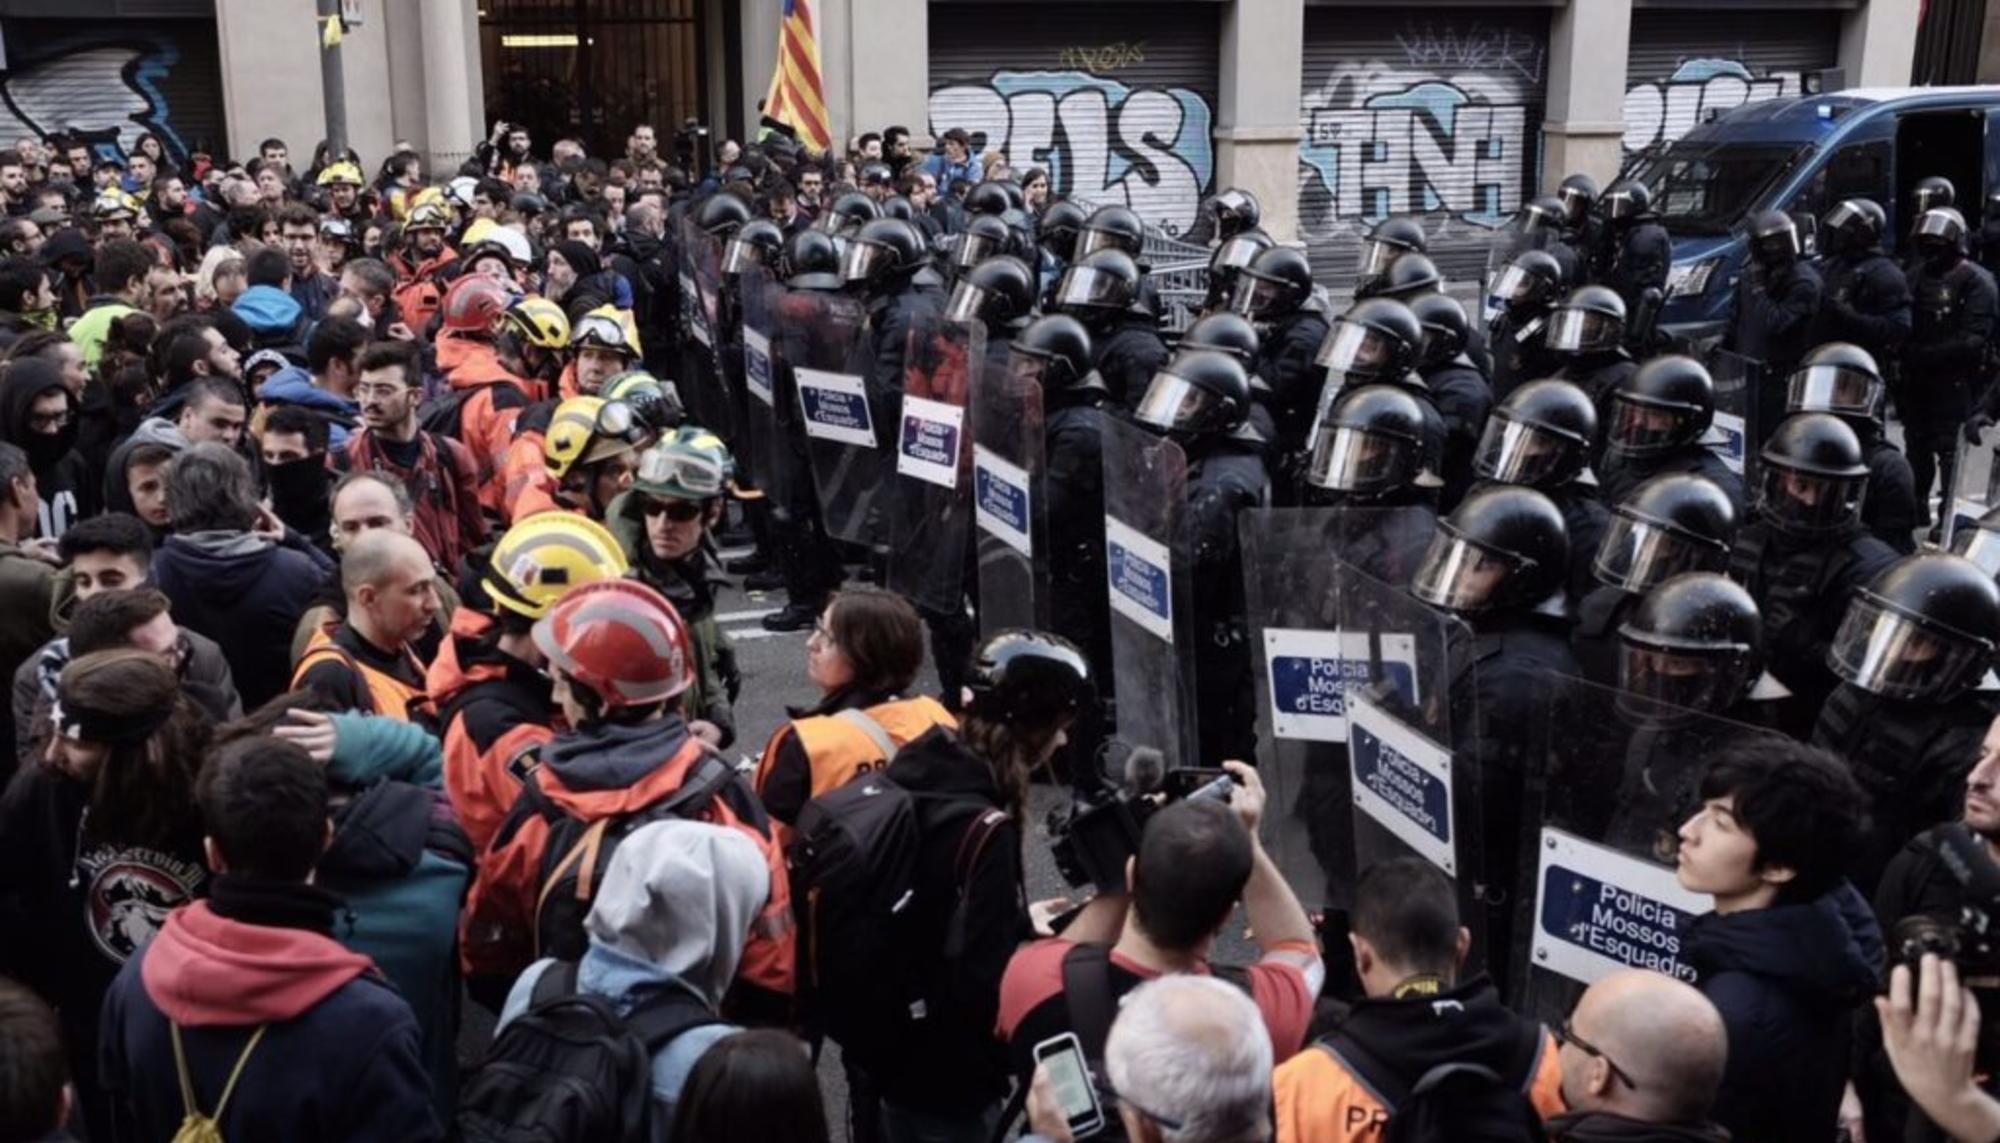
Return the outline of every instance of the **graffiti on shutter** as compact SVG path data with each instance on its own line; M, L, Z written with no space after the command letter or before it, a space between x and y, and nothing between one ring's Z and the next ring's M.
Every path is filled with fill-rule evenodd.
M1798 96L1804 88L1802 71L1770 71L1758 77L1744 61L1720 58L1701 58L1682 61L1671 76L1663 80L1637 83L1629 88L1623 100L1623 150L1630 152L1676 141L1714 113L1727 111L1755 101Z
M1040 71L999 70L982 83L941 86L929 96L929 116L934 136L956 127L970 134L975 154L1004 150L1016 172L1033 165L1048 170L1053 194L1104 204L1125 204L1166 233L1175 236L1189 229L1213 180L1212 109L1205 97L1189 89L1132 86L1109 77L1078 70Z
M85 142L99 155L122 156L133 151L142 132L155 134L172 160L183 164L196 136L219 126L220 115L212 106L194 109L192 129L177 118L170 95L192 91L213 91L206 101L213 106L220 91L218 75L207 61L186 61L174 36L132 21L107 21L79 34L34 39L33 56L9 54L10 68L0 69L0 140L9 145L22 135L65 136ZM31 22L39 32L48 22Z

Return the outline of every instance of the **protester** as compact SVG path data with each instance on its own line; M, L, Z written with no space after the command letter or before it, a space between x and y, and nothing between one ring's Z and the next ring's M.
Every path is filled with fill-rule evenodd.
M0 629L0 671L9 676L54 634L52 616L55 594L53 561L45 545L34 544L39 506L35 478L26 453L16 446L0 440L0 611L11 618ZM12 741L17 731L10 712L7 741ZM12 773L11 761L0 770Z
M313 634L292 675L292 689L313 692L340 709L408 721L423 717L430 708L423 690L426 667L411 647L437 620L439 604L434 587L437 573L424 549L410 536L385 528L367 532L343 550L340 563L341 581L347 604L344 617L334 627Z
M76 1095L70 1084L57 1014L34 993L11 980L0 978L0 1137L16 1143L68 1143L74 1138L62 1129L70 1117Z
M1726 1031L1713 1004L1690 985L1653 971L1623 970L1599 980L1585 991L1558 1035L1562 1048L1562 1093L1567 1111L1547 1123L1551 1139L1571 1143L1644 1143L1648 1140L1722 1143L1729 1135L1706 1119L1722 1077L1727 1046Z
M367 347L356 364L360 375L353 394L360 403L363 428L351 435L346 448L330 455L338 472L379 471L402 483L414 505L413 534L440 569L456 569L465 554L485 539L486 529L477 498L477 467L463 443L422 429L419 420L422 376L417 353L407 343L379 342Z
M828 1143L830 1136L818 1082L806 1046L784 1031L755 1030L728 1037L701 1056L683 1085L684 1094L673 1121L671 1139L679 1143L729 1143L734 1140L753 1139L775 1143Z

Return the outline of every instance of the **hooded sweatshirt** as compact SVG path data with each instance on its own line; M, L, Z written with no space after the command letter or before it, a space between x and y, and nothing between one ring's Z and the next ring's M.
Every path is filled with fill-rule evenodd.
M1820 1143L1833 1135L1847 1074L1852 1010L1878 989L1884 968L1882 933L1865 899L1845 881L1838 888L1813 902L1697 918L1689 935L1688 958L1698 974L1698 986L1721 1013L1728 1033L1728 1059L1712 1116L1735 1138L1770 1143Z
M141 445L158 444L177 452L188 448L188 443L175 422L159 415L142 420L133 434L113 449L107 462L103 484L103 501L106 511L136 513L128 476L132 455ZM156 544L164 537L166 529L153 529Z
M360 409L356 403L318 387L309 371L297 366L287 366L268 376L258 391L259 402L268 405L295 405L319 413L329 426L329 448L343 448L350 431L357 421Z
M588 919L589 947L578 967L578 990L610 1001L619 1014L627 1015L650 993L671 987L693 992L711 1009L718 1007L736 973L747 934L769 898L770 876L761 851L741 831L701 822L671 819L640 827L617 846ZM697 1027L670 1041L652 1062L657 1121L672 1123L676 1101L690 1071L709 1046L740 1029L727 1023ZM556 960L544 959L530 966L514 985L501 1012L496 1033L528 1008L535 985Z
M102 1082L117 1110L119 1139L170 1139L185 1115L169 1024L179 1027L197 1105L209 1114L256 1028L264 1030L217 1125L223 1138L310 1141L434 1140L442 1136L418 1050L418 1028L408 1006L378 974L367 957L344 948L330 937L338 898L310 886L224 876L217 881L212 898L173 913L156 939L120 973L103 1005Z
M258 285L246 289L229 308L251 328L255 345L260 348L297 348L303 345L306 330L310 323L299 303L289 294L276 286Z
M250 532L208 531L169 536L152 561L152 576L157 587L168 596L175 623L210 637L222 648L246 709L254 709L284 690L290 677L289 645L293 631L333 564L301 538L299 547L278 544Z
M12 363L0 388L0 438L15 444L27 452L40 500L40 535L44 538L57 538L78 520L96 513L100 508L97 483L90 475L88 463L77 449L79 403L67 390L58 366L39 358L26 358ZM51 392L60 392L66 400L69 418L58 432L51 434L32 431L28 422L34 401Z

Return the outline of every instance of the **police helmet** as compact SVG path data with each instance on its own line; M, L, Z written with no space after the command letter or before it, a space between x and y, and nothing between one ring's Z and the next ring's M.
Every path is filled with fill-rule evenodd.
M1597 410L1586 391L1572 382L1554 378L1531 381L1510 392L1494 409L1485 426L1473 462L1473 472L1484 480L1542 488L1558 487L1574 478L1587 463L1597 431Z
M1603 194L1598 203L1599 212L1608 222L1619 223L1636 221L1651 211L1650 191L1643 183L1628 179L1616 182Z
M1039 236L1041 245L1057 258L1066 263L1073 260L1077 236L1086 219L1085 211L1077 203L1067 200L1055 200L1045 207L1039 219Z
M1642 593L1673 576L1687 571L1725 571L1737 526L1737 512L1726 492L1713 481L1691 473L1672 473L1656 476L1640 484L1616 509L1595 556L1592 572L1600 582L1628 593Z
M1979 567L1956 555L1924 552L1899 560L1854 594L1831 647L1829 662L1837 676L1869 692L1896 701L1945 702L1977 684L1993 663L2000 636L2000 586Z
M1544 493L1530 488L1503 484L1488 484L1474 488L1448 517L1444 518L1411 582L1411 594L1436 608L1463 613L1532 608L1562 589L1568 563L1568 533L1561 511Z
M1858 522L1869 471L1860 442L1852 428L1839 418L1825 413L1797 413L1781 422L1761 449L1760 489L1757 504L1758 515L1786 534L1810 536L1838 532Z
M1409 306L1390 298L1372 298L1357 303L1333 322L1315 358L1316 365L1351 378L1399 382L1416 366L1424 339L1424 329Z
M1830 253L1865 250L1880 244L1886 225L1886 215L1880 205L1866 198L1848 198L1838 203L1823 216L1820 224L1824 243Z
M1620 687L1627 695L1711 714L1721 714L1747 695L1762 673L1762 634L1759 607L1747 590L1723 574L1701 571L1680 573L1651 589L1620 628Z
M953 268L964 270L997 255L1012 253L1012 228L1001 218L995 215L978 215L971 218L957 236L951 259Z
M913 203L903 195L892 195L884 198L880 204L882 217L893 218L914 222L917 217L917 211Z
M1601 285L1588 285L1572 291L1552 313L1544 342L1551 351L1572 354L1603 353L1617 350L1623 342L1627 315L1624 301L1616 291Z
M1568 211L1561 199L1553 195L1543 195L1530 199L1522 205L1517 216L1519 231L1525 236L1538 236L1542 235L1559 236L1570 225Z
M1599 195L1598 183L1590 176L1582 173L1575 173L1564 178L1555 195L1562 203L1570 226L1574 228L1581 225L1593 210Z
M1357 258L1357 273L1364 279L1378 277L1398 258L1407 253L1427 253L1427 241L1421 224L1414 219L1403 216L1391 216L1375 224L1362 242Z
M1239 271L1251 264L1257 256L1275 246L1275 241L1259 231L1235 235L1217 245L1210 254L1209 271L1212 279L1225 277L1232 282Z
M1434 261L1424 253L1411 252L1398 257L1373 284L1373 296L1393 298L1408 302L1420 297L1439 293L1444 288L1444 280Z
M1420 365L1433 366L1452 361L1465 351L1470 335L1470 320L1459 302L1446 294L1434 293L1419 297L1409 303L1413 315L1417 317L1423 332Z
M1515 255L1495 278L1490 292L1495 299L1510 309L1527 309L1551 304L1565 285L1565 276L1561 265L1553 255L1541 250L1527 250Z
M1751 255L1760 264L1782 266L1794 261L1804 252L1796 221L1786 212L1775 210L1760 210L1750 217L1747 230Z
M1866 419L1879 424L1883 418L1884 382L1874 357L1859 346L1844 342L1828 342L1817 347L1806 355L1788 378L1786 408L1787 413L1818 412Z
M1311 266L1304 251L1292 247L1274 246L1259 253L1251 263L1240 270L1229 308L1240 315L1254 319L1266 319L1284 316L1296 311L1311 296L1313 285Z
M721 269L725 275L738 275L755 266L776 266L783 251L785 238L782 230L773 220L758 218L743 223L728 241Z
M1233 356L1249 370L1260 348L1261 340L1253 324L1240 315L1225 310L1206 315L1192 323L1180 339L1179 348L1212 350Z
M1144 225L1137 213L1124 206L1111 205L1102 207L1089 215L1080 230L1075 252L1078 259L1100 249L1117 249L1136 259L1141 255L1144 238Z
M788 286L797 289L832 290L840 288L840 255L834 239L819 230L805 229L794 232L786 241L782 261L782 270Z
M1025 210L1025 198L1019 185L1008 180L987 180L976 184L967 191L962 204L967 213L977 216L1000 215L1013 210Z
M1099 249L1084 255L1069 266L1059 284L1052 308L1075 314L1097 316L1126 311L1138 298L1142 274L1131 255L1115 249Z
M990 326L1003 326L1030 315L1035 303L1035 278L1029 267L1019 259L1006 255L995 255L970 268L955 283L945 309L945 320L966 323L977 321Z
M1010 369L1017 376L1030 377L1048 393L1079 386L1093 377L1093 346L1087 329L1074 318L1063 314L1052 314L1036 319L1010 341Z
M1323 490L1367 497L1389 493L1414 485L1424 466L1426 431L1424 411L1417 399L1404 389L1384 384L1367 384L1346 388L1324 414L1305 472L1306 483Z
M1208 202L1215 219L1217 237L1226 245L1230 239L1257 229L1261 224L1261 205L1253 193L1237 187L1229 187Z
M1632 457L1658 456L1696 443L1711 426L1714 409L1714 385L1708 370L1697 360L1680 354L1653 358L1620 380L1611 395L1607 444L1612 453Z
M1967 225L1962 214L1953 207L1934 207L1919 216L1912 232L1912 240L1917 250L1927 259L1954 256L1963 251L1967 232Z
M900 280L916 273L928 260L928 243L914 225L899 219L878 218L865 224L849 241L843 254L842 275L844 281L878 287Z
M894 182L893 170L885 163L872 161L863 164L857 172L857 185L864 187L877 186L888 186Z
M1251 401L1251 388L1247 372L1234 358L1211 350L1181 351L1155 374L1133 413L1134 420L1145 427L1179 438L1227 435L1239 429L1247 419Z
M836 236L849 235L867 223L881 217L881 209L876 201L860 191L850 191L837 196L818 220L817 225L823 232Z
M1955 186L1948 178L1933 175L1918 180L1912 191L1913 213L1920 214L1935 208L1955 206Z
M695 209L694 220L698 228L715 237L726 239L732 235L736 229L751 220L752 212L749 205L733 193L719 192L709 196Z

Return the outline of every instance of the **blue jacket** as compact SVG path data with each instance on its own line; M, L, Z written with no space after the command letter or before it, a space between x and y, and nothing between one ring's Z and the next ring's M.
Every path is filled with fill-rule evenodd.
M261 285L247 288L230 307L250 327L257 347L301 347L309 321L302 306L289 294L278 287Z
M337 919L333 936L349 949L369 956L409 1004L420 1028L425 1069L429 1073L440 1119L449 1121L455 1087L455 1043L458 1025L457 919L470 878L473 852L442 790L442 751L437 739L420 727L392 719L358 714L334 714L337 741L327 774L337 790L352 796L335 814L335 837L318 867L318 884L344 898L347 908Z
M263 383L258 394L260 402L268 405L287 404L306 408L321 414L329 425L329 447L335 451L344 449L350 430L359 416L358 404L319 388L307 370L296 365L273 372Z
M937 182L940 198L948 197L954 184L960 180L975 184L982 180L982 169L978 160L968 152L967 160L953 164L941 149L926 159L921 167L922 171L933 176Z

